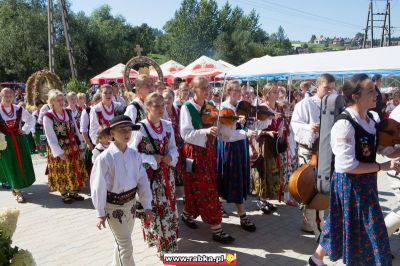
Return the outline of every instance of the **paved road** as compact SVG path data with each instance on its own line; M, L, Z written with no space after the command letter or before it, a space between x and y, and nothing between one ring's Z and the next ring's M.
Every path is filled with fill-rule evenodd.
M17 204L11 195L10 191L0 190L0 206L18 207L21 211L17 229L14 236L14 243L20 247L31 251L39 266L46 265L91 265L95 266L110 265L113 252L113 238L109 229L99 231L95 226L96 222L96 216L87 190L82 191L86 193L84 202L76 202L70 205L63 204L57 194L48 192L47 179L44 173L46 164L45 160L35 157L34 162L37 180L33 186L25 191L29 203L23 204ZM239 226L239 219L235 214L231 205L225 208L231 213L231 217L223 220L223 227L237 239L233 245L225 246L213 242L207 225L199 222L199 228L195 230L189 229L181 223L179 246L180 252L208 252L217 253L236 252L238 257L238 265L305 265L309 256L315 249L316 243L311 235L306 235L300 231L301 221L301 212L296 208L279 204L278 214L270 215L263 215L256 209L255 198L251 198L246 202L248 214L258 227L255 233L244 232ZM155 248L147 248L143 240L139 221L135 225L133 237L134 255L136 265L162 265L156 256ZM397 201L386 175L382 173L379 177L380 198L384 213L396 205ZM396 235L391 238L391 245L393 252L399 259L394 259L394 265L400 265L400 237ZM182 201L178 201L179 210L182 210ZM328 263L328 265L343 265L340 263Z

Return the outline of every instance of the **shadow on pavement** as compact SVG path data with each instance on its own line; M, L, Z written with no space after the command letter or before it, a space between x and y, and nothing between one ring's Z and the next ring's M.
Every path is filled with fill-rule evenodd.
M29 203L39 205L45 208L67 208L90 209L94 209L91 199L86 196L88 192L87 188L80 190L79 194L85 197L85 201L75 201L71 204L66 204L62 202L59 192L49 192L47 185L43 184L34 184L30 187L22 190L28 205ZM13 197L10 190L4 189L0 189L0 191L9 191L11 197Z

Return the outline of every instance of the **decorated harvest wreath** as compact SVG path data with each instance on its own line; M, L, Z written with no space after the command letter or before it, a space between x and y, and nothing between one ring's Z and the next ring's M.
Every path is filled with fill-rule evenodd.
M137 52L137 56L130 59L125 66L123 78L124 82L124 85L127 91L132 91L134 86L129 82L129 77L131 69L136 65L148 65L153 66L157 73L160 81L163 81L163 73L160 67L155 60L152 59L148 57L144 56L141 55L141 51L144 50L138 45L136 45L135 51Z
M35 103L36 99L39 99L46 103L47 101L48 93L51 89L55 89L63 91L63 84L60 79L57 75L47 70L41 70L34 73L29 77L27 81L26 88L27 99L28 105L33 106Z

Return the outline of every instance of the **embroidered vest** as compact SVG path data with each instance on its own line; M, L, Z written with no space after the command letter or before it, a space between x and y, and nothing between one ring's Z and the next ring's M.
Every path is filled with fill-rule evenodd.
M349 121L355 130L355 151L356 159L361 162L367 163L371 163L375 162L376 158L377 146L378 141L377 140L377 136L368 132L361 126L355 121L353 119L350 114L346 111L338 116L337 120L343 119ZM375 122L375 126L378 126L372 117L372 114L368 113L368 116Z
M17 135L20 135L19 131L21 122L22 114L22 108L20 107L16 112L16 119L14 120L6 121L0 116L0 132L6 135L11 135L11 133L13 133Z
M53 129L57 138L59 146L63 148L64 148L65 145L80 145L77 143L77 139L74 133L74 127L72 117L73 116L69 114L67 110L65 110L67 114L69 117L69 121L61 121L53 114L49 112L47 112L43 115L49 118L53 121Z
M100 126L104 126L109 127L110 125L110 121L104 118L102 111L96 111L96 113Z

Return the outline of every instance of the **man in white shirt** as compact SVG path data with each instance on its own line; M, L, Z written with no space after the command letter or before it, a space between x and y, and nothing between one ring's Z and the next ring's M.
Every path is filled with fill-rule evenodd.
M125 115L129 116L133 122L134 123L136 123L146 118L144 108L144 101L147 95L153 92L155 88L153 79L148 75L147 74L143 74L138 76L138 77L135 81L135 88L136 97L131 104L128 105L125 112Z
M396 230L400 228L400 205L399 203L398 206L393 209L385 218L385 223L387 227L388 234L389 238ZM393 188L396 195L400 203L400 182L398 173L394 171L388 171L387 174L391 183L391 187ZM398 105L390 114L389 118L394 120L400 123L400 105ZM395 150L400 151L400 146L398 145L397 145L393 148L385 148L389 150L384 152L386 153L385 154L391 153Z
M329 94L335 90L335 78L329 74L322 74L317 80L317 93L313 96L302 100L295 106L291 121L291 128L294 134L294 138L298 145L299 165L304 164L309 162L312 154L317 152L319 140L321 101L324 96ZM314 232L317 239L318 238L323 224L323 213L322 211L318 214L321 221L319 225L316 222L317 211L304 208L303 217L304 215L302 230L308 232Z

